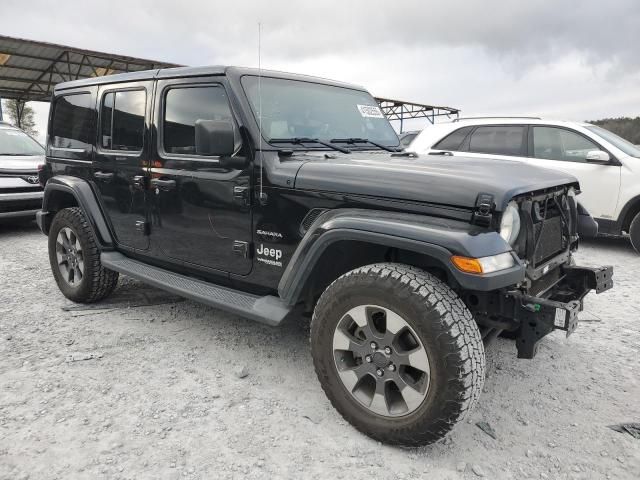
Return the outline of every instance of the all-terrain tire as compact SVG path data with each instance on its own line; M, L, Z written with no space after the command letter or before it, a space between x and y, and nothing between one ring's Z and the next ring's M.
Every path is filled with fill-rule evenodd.
M638 213L633 220L630 225L629 232L631 243L635 250L640 254L640 213Z
M94 234L81 209L76 207L61 209L55 216L50 227L48 243L49 256L52 272L59 288L66 297L75 302L84 303L90 303L99 301L111 294L117 285L119 274L103 267L100 261L100 251L95 241ZM81 247L84 273L78 284L72 285L64 278L60 268L56 251L56 244L59 232L66 228L73 232Z
M333 282L322 295L316 305L311 325L311 347L315 369L322 387L332 404L345 419L363 433L381 442L412 447L428 444L441 439L472 410L481 393L485 375L485 353L479 330L470 312L459 297L444 283L429 273L414 267L391 263L381 263L362 267L346 273ZM403 318L417 335L425 348L431 372L430 384L422 404L415 410L403 416L385 416L374 413L358 402L341 381L334 357L333 334L346 312L359 305L374 305L389 309Z

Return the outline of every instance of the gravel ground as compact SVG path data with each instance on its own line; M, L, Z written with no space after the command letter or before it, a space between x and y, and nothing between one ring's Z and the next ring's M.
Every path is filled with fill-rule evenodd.
M545 338L535 360L516 360L514 343L500 338L489 349L486 387L477 409L447 439L427 448L405 450L381 445L356 432L331 407L314 376L308 339L309 322L305 319L274 329L188 301L180 301L129 279L122 279L115 296L105 301L102 310L64 310L74 306L60 294L49 271L45 238L33 227L0 227L0 479L98 478L357 478L374 479L567 478L640 478L640 441L607 428L609 424L640 421L640 331L638 299L640 258L623 240L602 240L584 244L577 258L582 264L615 264L616 289L599 296L589 295L580 327L568 340L559 331ZM494 440L475 425L483 421L489 423L498 437ZM135 306L143 298L156 305Z

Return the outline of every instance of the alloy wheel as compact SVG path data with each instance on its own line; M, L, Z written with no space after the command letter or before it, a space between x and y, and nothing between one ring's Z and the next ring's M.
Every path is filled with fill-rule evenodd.
M333 355L339 378L344 386L357 401L373 413L387 417L395 417L407 415L419 408L426 398L430 381L430 368L427 353L421 341L406 320L388 308L372 305L362 305L351 309L339 321L334 332L333 341Z
M78 237L72 229L68 227L63 227L59 232L56 239L56 256L59 270L65 282L74 287L78 286L84 275L84 253Z

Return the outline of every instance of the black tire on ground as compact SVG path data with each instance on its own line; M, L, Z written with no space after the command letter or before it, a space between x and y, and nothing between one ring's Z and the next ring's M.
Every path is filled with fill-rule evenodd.
M629 232L631 243L635 250L640 254L640 213L638 213L633 220L630 225Z
M332 283L322 295L316 306L311 325L311 348L316 372L322 387L331 402L343 417L359 430L375 439L386 443L413 447L432 443L442 438L471 411L482 391L485 372L485 354L479 330L471 314L462 301L446 284L423 270L399 264L382 263L362 267L345 274ZM411 331L410 338L415 335L427 354L429 375L423 399L417 401L413 411L402 415L402 401L396 404L401 405L400 414L391 415L391 395L404 395L404 390L396 392L393 381L389 384L369 373L361 374L373 360L375 374L380 376L378 364L385 365L381 355L358 360L353 361L351 353L338 348L334 336L339 328L342 333L346 321L353 325L347 312L360 312L361 305L367 305L364 316L373 326L381 317L378 308L386 311L385 315L403 320L405 325L399 331ZM370 381L371 375L381 388L383 403L382 415L372 411L373 395L368 408L361 399L366 388L357 386ZM358 383L350 391L341 376L353 366L358 369ZM398 362L398 367L390 363L383 368L383 377L404 371L405 375L414 371ZM369 339L362 329L352 330L354 340L364 339L365 348ZM383 329L387 329L388 318L383 321ZM374 338L381 331L376 324ZM371 391L379 392L378 387L367 387Z
M99 301L112 293L118 282L118 273L104 268L100 261L100 252L96 244L93 233L81 209L77 207L62 209L55 216L50 227L48 245L51 269L57 284L62 293L70 300L81 303L89 303ZM59 253L67 254L67 251L59 252L58 237L62 230L74 239L72 243L80 247L74 249L79 262L82 266L82 275L76 274L73 278L73 284L69 282L68 276L63 273L65 266L61 269L59 265Z

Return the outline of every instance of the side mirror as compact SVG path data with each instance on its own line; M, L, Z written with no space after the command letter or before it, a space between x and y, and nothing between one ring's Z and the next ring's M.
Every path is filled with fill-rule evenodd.
M235 147L234 130L233 124L229 121L223 121L199 119L195 121L195 142L196 152L198 155L215 156L231 156L234 152Z
M593 150L588 152L585 158L586 162L601 163L607 163L610 161L610 157L608 153L600 150Z

